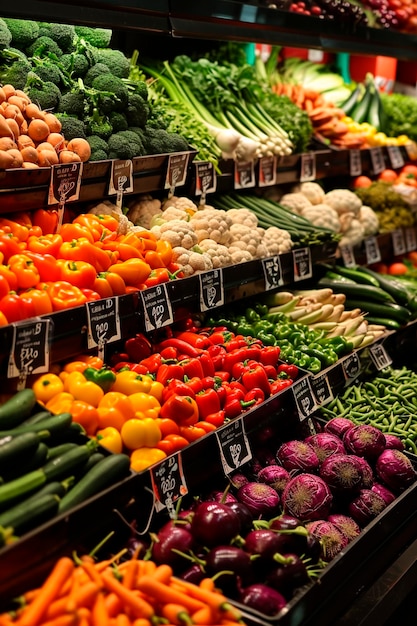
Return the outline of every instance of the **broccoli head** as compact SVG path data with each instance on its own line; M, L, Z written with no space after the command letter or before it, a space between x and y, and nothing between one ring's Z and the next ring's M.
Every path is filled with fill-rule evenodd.
M0 18L0 48L6 47L9 46L12 40L12 35L6 23L3 19Z
M11 35L11 42L13 46L19 49L24 50L34 42L39 35L39 27L36 21L11 18L5 18L1 21L4 21Z
M61 99L61 92L57 85L50 81L43 81L35 72L30 71L28 75L26 84L24 90L28 96L34 103L38 105L41 110L51 110L55 111L58 109Z
M148 87L145 81L137 81L135 87L135 93L139 95L146 101L148 100L149 93L148 92Z
M63 68L71 77L75 78L84 77L88 71L90 66L88 60L86 56L79 53L73 52L71 53L63 54L60 60Z
M89 160L91 161L106 160L108 157L108 152L109 150L107 142L102 138L95 135L87 136L87 140L90 146L91 150L91 155Z
M65 83L65 78L58 64L48 58L41 58L33 57L29 60L32 62L32 69L42 80L51 82L58 86Z
M129 93L127 109L126 110L126 115L129 126L145 127L149 114L149 105L145 101L139 94L135 93Z
M127 107L129 95L128 89L121 79L111 74L103 74L94 78L92 85L93 89L102 92L107 92L115 95L113 96L102 96L100 104L100 110L104 113L109 113L115 110L122 111Z
M28 47L26 51L29 56L39 56L37 57L47 56L51 54L57 57L61 57L63 53L61 49L57 43L50 37L44 35L39 37Z
M112 30L110 29L89 27L87 26L75 26L75 31L77 35L80 39L83 39L93 46L97 48L107 48L110 43L112 35Z
M0 83L13 85L17 89L24 89L26 84L28 75L31 70L31 65L28 60L17 57L12 63L5 64L1 63L0 68Z
M127 131L122 131L111 135L108 141L109 151L109 159L131 159L137 156L141 156L145 154L144 148L137 134L129 130Z
M168 137L167 141L166 150L168 153L173 152L177 152L188 151L190 148L188 143L184 137L177 133L168 133Z
M113 128L113 132L124 131L128 129L129 125L127 121L126 116L122 112L114 111L109 114L109 121Z
M110 74L110 69L105 64L101 63L96 63L90 67L83 78L84 84L91 87L93 82L95 78L103 74Z
M113 132L113 128L107 116L101 114L96 107L90 116L85 120L87 131L87 135L96 135L102 139L107 140Z
M147 154L160 154L183 151L189 149L187 142L181 137L175 133L170 133L165 130L160 128L159 129L146 126L144 133L144 144Z
M86 131L84 122L75 117L71 116L61 113L56 113L56 116L60 121L62 125L61 132L66 140L70 141L71 139L78 138L82 138L86 139Z
M84 118L86 105L85 96L84 92L81 90L76 90L65 93L62 97L58 109L58 113L65 113L68 115L82 119Z
M75 27L69 24L53 23L40 22L39 27L39 36L47 36L56 42L62 51L67 52L71 51L73 47L73 43L75 36Z
M121 51L108 48L97 48L94 52L95 61L107 65L113 75L122 78L128 78L130 70L130 63L128 58Z

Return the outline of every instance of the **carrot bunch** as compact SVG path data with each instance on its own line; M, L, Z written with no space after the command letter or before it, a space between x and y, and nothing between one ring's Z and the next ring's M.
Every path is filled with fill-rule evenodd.
M92 153L89 144L84 138L75 138L67 142L61 132L62 125L59 119L51 112L43 111L21 90L15 89L10 83L0 87L0 169L22 168L31 169L65 163L87 161Z
M0 626L151 626L156 623L162 623L166 626L192 624L235 626L242 623L240 612L227 601L226 597L215 588L212 578L205 578L198 586L174 577L171 567L165 564L157 566L153 561L141 560L134 556L130 559L117 564L115 559L96 562L89 556L79 558L78 566L69 556L59 558L49 575L40 587L26 593L23 598L25 605L14 614L4 613L0 615Z

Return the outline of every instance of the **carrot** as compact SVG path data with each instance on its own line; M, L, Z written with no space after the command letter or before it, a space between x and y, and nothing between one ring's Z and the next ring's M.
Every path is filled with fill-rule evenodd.
M74 582L73 590L71 590L69 594L55 600L48 608L44 616L50 619L55 617L64 611L68 609L68 604L69 600L73 601L76 608L84 608L86 607L91 608L99 590L99 588L95 582L89 581L84 584L80 585L79 581Z
M116 626L131 626L132 623L130 619L126 614L122 613L118 614L120 615L117 615L115 620Z
M104 600L104 594L101 590L97 595L96 599L92 608L91 615L91 622L92 626L107 626L109 622L109 617L106 606Z
M172 567L167 564L160 564L152 574L152 577L156 580L165 584L169 584L170 581L173 575Z
M71 613L69 614L63 614L56 617L51 620L47 621L42 621L42 626L74 626L78 624L78 617L76 613Z
M57 598L61 590L62 586L68 578L72 576L75 568L74 562L69 557L60 557L42 586L39 593L32 602L23 612L17 621L18 626L37 626L41 621L48 607L55 598Z
M123 586L127 589L133 589L135 585L136 580L139 568L138 561L133 558L128 561L128 565L125 570L122 581Z
M182 605L192 613L202 607L204 603L194 598L189 596L186 592L182 592L168 585L166 585L148 576L144 576L138 581L137 588L145 594L153 598L158 602L165 604L166 603L176 603Z
M122 601L125 607L129 609L134 617L139 617L152 618L154 614L154 610L151 604L137 595L131 590L127 589L119 582L115 578L112 574L105 572L102 575L103 582L107 590L115 593Z
M213 624L217 615L212 609L212 608L207 605L192 614L192 620L194 624L200 625L204 625Z
M191 624L192 620L190 614L187 609L183 606L175 603L165 603L161 608L161 613L163 617L167 619L171 623L180 626L183 624Z
M199 584L200 588L203 589L210 591L215 591L215 589L216 589L214 580L212 578L206 577L201 580Z
M100 574L96 569L93 562L92 564L90 561L85 560L81 562L81 567L86 573L91 580L100 588L102 587L102 582Z
M113 617L117 615L117 614L121 612L123 608L123 604L119 597L112 591L105 596L105 603L109 617Z
M140 560L139 563L139 570L138 575L139 577L145 575L151 575L153 576L156 571L158 567L154 561L150 560Z
M180 579L175 579L178 585L183 588L183 595L187 593L193 598L208 606L212 607L213 610L222 612L232 610L232 614L234 610L223 594L205 589L201 587ZM239 613L236 609L236 614L239 615Z

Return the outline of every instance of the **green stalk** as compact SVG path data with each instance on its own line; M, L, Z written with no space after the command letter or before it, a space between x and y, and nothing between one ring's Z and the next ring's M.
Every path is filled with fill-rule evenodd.
M237 107L232 111L230 113L238 118L248 129L250 131L256 135L256 139L260 140L260 141L268 139L269 135L264 133L259 125L255 124L253 119L251 119L248 113L243 112L240 108Z
M259 137L255 134L249 130L249 129L245 124L235 117L233 113L229 111L226 111L225 114L231 125L239 132L249 138L255 141L259 142Z

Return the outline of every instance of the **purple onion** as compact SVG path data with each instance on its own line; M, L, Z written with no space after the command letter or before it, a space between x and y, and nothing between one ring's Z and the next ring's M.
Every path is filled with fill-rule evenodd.
M362 489L359 493L348 505L349 513L354 520L362 527L367 524L380 514L387 506L384 500L381 496L370 489Z
M323 431L327 433L331 433L343 439L343 437L346 431L353 427L353 422L347 418L341 417L336 417L329 420L323 427Z
M388 488L381 484L375 482L370 489L379 495L383 498L387 506L396 499L396 497Z
M280 465L270 465L264 468L258 473L257 477L258 481L266 484L272 487L278 494L282 494L284 488L290 478L290 474L285 468Z
M334 454L341 454L346 453L346 451L342 441L338 436L332 433L322 432L307 437L305 441L311 445L312 445L321 463L328 457Z
M250 481L249 480L245 474L239 472L235 472L230 478L232 486L237 489L246 484Z
M276 490L264 483L250 482L238 489L237 496L238 501L244 503L254 517L260 517L264 515L272 516L276 515L280 502L280 498Z
M322 556L325 561L329 562L348 545L348 538L340 531L336 525L326 520L316 520L306 524L307 531L320 540L322 545Z
M392 434L386 433L385 435L386 443L385 448L388 449L396 449L404 452L405 446L402 440L397 436Z
M360 466L362 470L363 477L362 486L364 488L371 488L374 482L374 474L373 470L371 466L365 458L360 456L354 455L350 455L355 458L357 462Z
M282 594L268 586L260 583L256 583L243 589L240 595L240 600L242 604L268 616L274 616L280 612L280 610L286 606L287 602Z
M355 455L343 454L333 454L324 460L320 468L319 473L320 477L328 484L331 489L339 493L351 492L359 489L362 485L363 479L363 475L361 467Z
M347 451L359 456L365 457L368 460L374 460L382 453L385 448L385 436L380 430L373 426L368 424L358 424L347 430L342 438Z
M325 518L329 514L333 499L331 491L329 487L323 479L318 476L313 474L305 473L296 476L289 481L282 495L282 503L284 512L293 516L303 521L310 521Z
M226 504L229 504L233 502L237 502L237 498L232 494L228 492L226 493L223 491L216 490L212 492L211 492L207 499Z
M391 489L395 492L402 491L412 484L417 479L417 474L409 458L401 451L394 449L386 449L378 457L375 464L377 474L382 481Z
M352 517L345 515L336 513L328 515L327 521L335 525L340 531L346 537L349 542L359 535L361 531L360 527Z
M312 445L300 440L292 440L282 444L277 452L277 458L284 468L289 471L294 470L302 470L308 472L313 472L318 469L320 463L317 455Z

